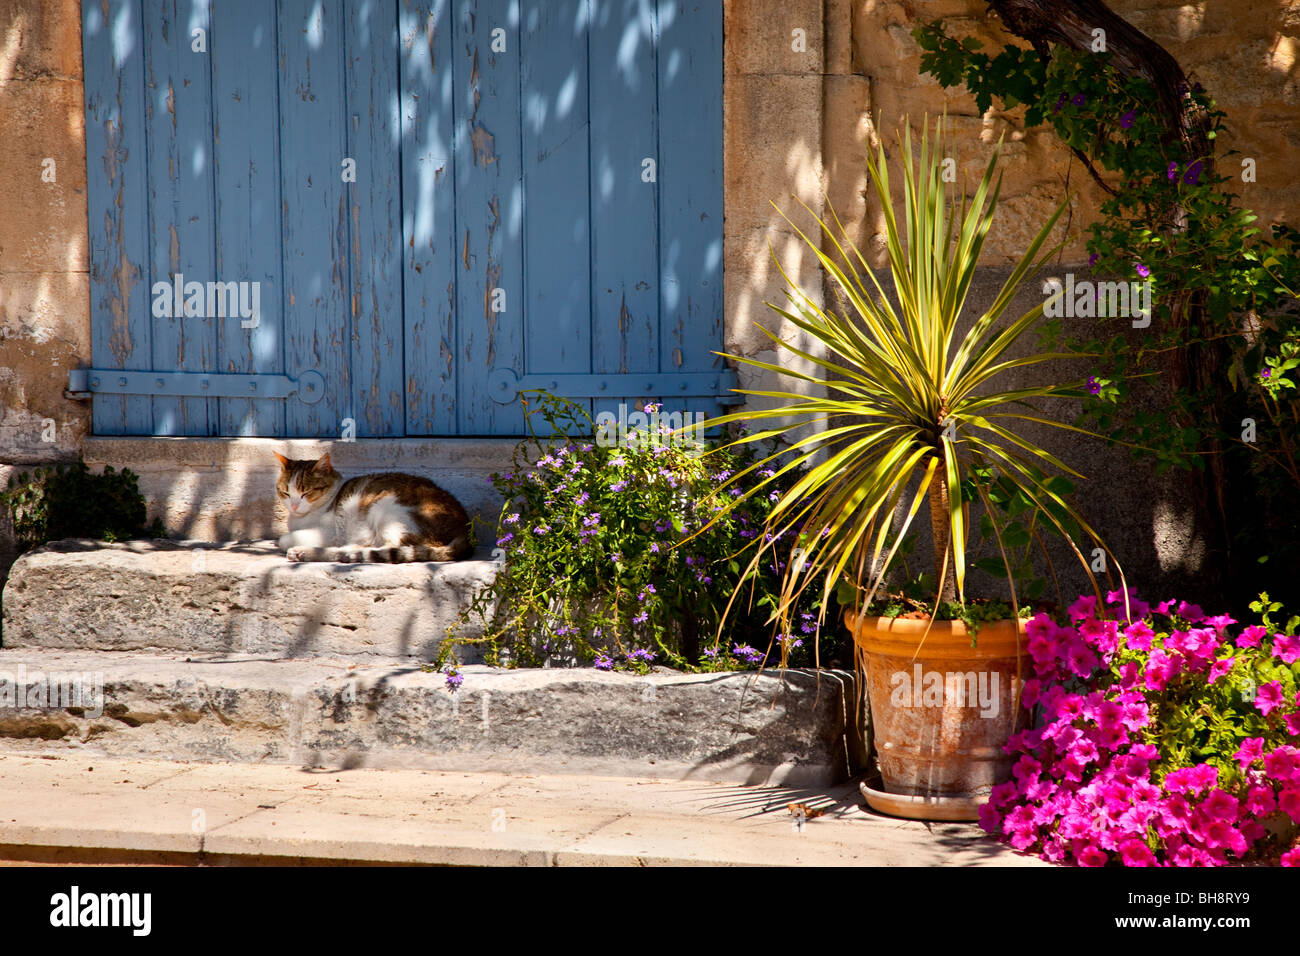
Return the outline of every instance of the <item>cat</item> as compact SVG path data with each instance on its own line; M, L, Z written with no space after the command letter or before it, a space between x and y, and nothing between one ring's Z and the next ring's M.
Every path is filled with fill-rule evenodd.
M470 552L468 516L457 498L426 478L393 472L364 475L345 480L333 467L328 452L316 460L293 460L276 453L281 466L276 493L287 509L289 531L277 541L290 561L387 562L445 561L460 559Z

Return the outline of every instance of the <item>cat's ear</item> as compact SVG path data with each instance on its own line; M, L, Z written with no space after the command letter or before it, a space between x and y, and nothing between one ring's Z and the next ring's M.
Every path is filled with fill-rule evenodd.
M326 452L314 465L314 470L321 473L329 473L332 469L332 464L330 458L330 453Z
M282 467L287 470L291 461L286 457L278 453L273 453L280 463Z

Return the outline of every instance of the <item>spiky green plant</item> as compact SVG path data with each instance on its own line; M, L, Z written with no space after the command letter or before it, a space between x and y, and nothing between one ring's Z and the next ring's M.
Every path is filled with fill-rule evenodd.
M822 348L806 352L763 328L776 347L809 363L811 373L732 354L735 361L803 381L811 393L739 389L744 394L778 400L774 407L751 409L713 419L709 426L744 420L773 423L739 441L783 438L788 448L753 465L775 468L775 476L754 486L744 495L767 494L766 485L793 470L807 468L770 513L767 539L751 560L762 561L769 548L790 546L779 607L787 609L806 587L819 580L826 598L845 578L856 585L854 605L865 606L873 599L922 503L928 498L939 599L965 601L969 507L959 490L966 488L983 501L1008 573L1013 609L1020 612L997 509L990 504L988 482L964 480L996 469L1000 488L1020 493L1070 545L1097 590L1097 582L1078 544L1084 538L1106 547L1043 468L1083 477L1056 457L1015 432L1018 423L1029 422L1090 434L1045 417L1033 404L1039 399L1082 396L1082 383L1035 385L999 390L994 380L1009 371L1080 356L1043 352L1013 359L1007 353L1041 318L1047 300L1012 321L1003 318L1017 291L1061 246L1038 257L1068 201L1049 218L1013 269L992 304L963 331L963 311L1000 191L1000 174L994 183L1000 142L972 197L949 201L944 188L942 134L937 126L933 150L925 132L915 165L910 130L902 141L905 182L901 224L892 196L885 148L868 157L869 174L884 215L888 258L898 308L840 224L817 220L829 242L827 251L790 221L844 298L846 316L818 304L783 272L794 311L767 304ZM910 496L901 525L896 519L898 505Z

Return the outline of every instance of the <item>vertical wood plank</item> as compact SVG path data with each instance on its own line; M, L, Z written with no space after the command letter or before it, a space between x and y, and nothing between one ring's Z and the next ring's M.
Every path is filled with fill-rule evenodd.
M526 206L524 246L526 287L524 301L527 372L586 372L590 369L591 319L589 188L588 56L589 0L526 0L523 5L523 27L520 44L523 176ZM591 400L578 400L590 414Z
M223 280L258 282L258 314L255 327L245 329L239 316L219 319L219 369L225 373L283 374L283 286L281 272L281 248L277 26L274 6L257 0L222 0L214 5L209 47L213 73L214 164L217 194L217 270ZM279 436L285 434L285 399L220 399L220 434L227 436Z
M515 404L497 404L487 388L490 374L495 367L522 368L522 311L523 301L522 248L524 204L521 176L519 86L519 0L480 4L467 0L457 0L453 25L453 48L455 107L454 147L456 214L458 433L467 435L520 434L523 418ZM493 51L494 30L505 43L504 52ZM504 294L504 312L493 309Z
M402 242L405 426L408 435L455 434L457 424L455 181L453 159L454 91L451 0L402 0L399 10L401 124Z
M191 31L211 32L206 0L186 4L173 0L147 0L145 29L147 156L151 257L150 289L159 281L174 285L178 273L186 284L197 281L206 291L207 283L225 278L216 272L213 187L210 55L192 50ZM152 368L161 371L212 371L216 369L216 317L209 315L206 294L203 305L192 315L183 301L161 315L152 315ZM209 435L209 410L215 432L217 409L216 399L158 396L153 399L154 435Z
M279 73L282 225L285 293L285 370L292 378L314 368L325 378L325 397L311 405L290 397L285 408L287 437L338 437L341 419L354 416L348 361L351 339L349 299L347 202L341 177L343 158L349 155L346 136L342 36L343 19L340 5L311 0L284 0L278 5L280 69Z
M396 436L404 433L402 296L400 124L398 86L397 3L372 0L345 0L346 84L349 155L356 163L356 181L344 186L349 201L351 290L349 307L352 329L351 358L353 405L356 411L356 437Z
M722 261L723 225L722 162L722 5L704 0L659 0L658 86L660 167L659 172L660 313L663 371L705 371L723 367L723 360L711 352L724 344ZM680 409L717 414L717 402L699 398L684 402L664 396L669 411Z
M145 152L145 78L143 20L139 0L84 0L82 33L85 83L93 366L100 368L147 369L151 363L148 210ZM92 426L95 435L152 434L152 401L146 396L97 396L93 399Z
M650 159L659 178L657 91L655 52L656 18L653 0L593 0L589 85L591 118L592 314L592 372L626 373L659 370L658 183L643 181ZM646 396L630 396L595 402L594 409L616 411L619 401L631 404Z

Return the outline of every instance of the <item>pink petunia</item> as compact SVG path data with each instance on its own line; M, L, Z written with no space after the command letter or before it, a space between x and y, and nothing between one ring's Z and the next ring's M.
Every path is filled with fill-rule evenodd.
M1185 602L1180 602L1176 610L1176 615L1192 623L1199 623L1205 619L1205 613L1199 605L1189 604Z
M1296 782L1300 774L1300 749L1287 745L1281 745L1263 757L1265 771L1268 777L1279 782Z
M1151 628L1143 621L1137 621L1124 629L1127 646L1131 649L1144 652L1150 649L1151 642L1155 635Z
M1156 862L1154 857L1149 848L1139 839L1133 838L1120 843L1119 850L1121 859L1125 866L1136 867L1154 866Z
M1224 676L1230 672L1235 662L1235 657L1230 657L1217 660L1212 664L1206 681L1211 684L1215 683L1219 678Z
M1199 764L1189 767L1181 768L1173 771L1166 776L1164 783L1165 789L1173 793L1186 792L1195 792L1216 786L1218 782L1218 769L1208 764Z
M1257 760L1262 759L1264 738L1258 737L1244 739L1233 757L1243 772Z
M1286 867L1300 867L1300 847L1295 847L1283 854L1280 859L1280 865Z
M1288 787L1281 791L1278 796L1278 807L1292 818L1295 822L1300 822L1300 788Z
M1264 716L1268 716L1273 710L1282 705L1283 701L1281 687L1279 681L1273 681L1261 685L1256 692L1255 701L1255 706Z
M1263 626L1257 625L1253 625L1244 629L1236 639L1235 643L1239 647L1253 647L1258 646L1261 640L1266 635L1266 630Z
M1280 659L1285 663L1289 665L1300 659L1300 638L1283 634L1274 635L1272 655Z
M1097 599L1095 595L1085 595L1079 597L1068 609L1068 613L1072 621L1077 623L1085 619L1096 617Z
M1079 865L1085 867L1104 867L1109 860L1109 855L1093 844L1088 844L1076 849L1075 855Z

